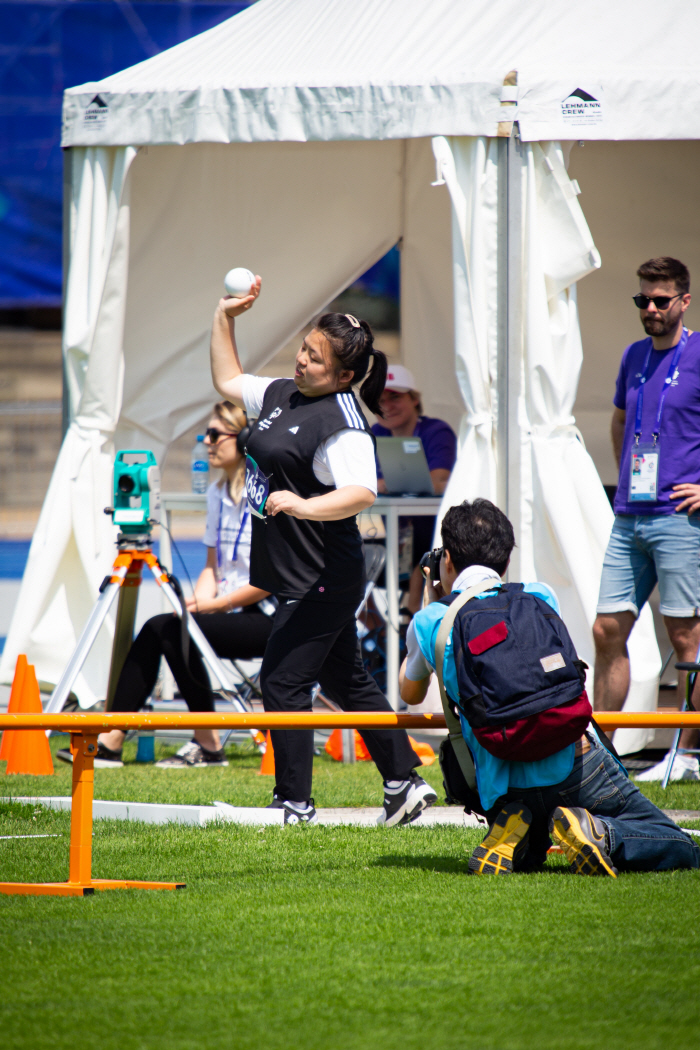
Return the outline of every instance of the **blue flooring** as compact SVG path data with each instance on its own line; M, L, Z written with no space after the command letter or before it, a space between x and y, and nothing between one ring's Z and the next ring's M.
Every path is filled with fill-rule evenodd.
M194 584L205 563L206 550L200 540L192 539L176 540L177 550L173 550L174 573L183 583L187 582L188 574ZM22 578L28 555L30 544L30 540L0 540L0 579L17 580ZM160 543L154 542L154 552L158 556ZM4 644L4 639L0 639L0 653Z

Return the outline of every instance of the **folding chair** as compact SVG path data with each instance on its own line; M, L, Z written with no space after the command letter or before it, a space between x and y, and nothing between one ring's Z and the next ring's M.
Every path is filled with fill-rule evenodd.
M676 662L674 666L677 670L687 671L686 688L682 711L695 711L691 700L697 675L700 670L700 662ZM700 755L700 748L690 749L680 748L679 744L682 730L678 728L674 736L672 746L669 752L669 758L666 772L662 781L662 789L666 788L669 782L676 756L690 754ZM700 651L697 656L700 657Z

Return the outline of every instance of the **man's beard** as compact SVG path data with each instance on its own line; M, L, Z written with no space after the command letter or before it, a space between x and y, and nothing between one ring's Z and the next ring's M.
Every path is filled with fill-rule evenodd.
M647 335L660 337L669 334L675 327L677 323L677 318L673 320L669 318L665 320L658 317L645 317L642 322L645 331Z

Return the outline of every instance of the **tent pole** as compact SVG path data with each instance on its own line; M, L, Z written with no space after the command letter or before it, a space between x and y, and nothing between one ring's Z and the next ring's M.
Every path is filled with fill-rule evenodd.
M497 229L498 285L497 457L498 467L497 502L512 522L518 543L520 539L520 471L521 449L518 407L521 388L522 354L522 157L521 144L517 132L509 137L498 138L498 225ZM513 551L508 575L510 579L519 580L519 547Z
M65 330L66 306L66 293L68 273L70 261L71 232L70 228L72 197L72 172L73 150L69 147L62 150L63 158L63 190L62 239L62 329ZM62 436L64 438L70 423L70 413L69 396L65 360L62 347Z

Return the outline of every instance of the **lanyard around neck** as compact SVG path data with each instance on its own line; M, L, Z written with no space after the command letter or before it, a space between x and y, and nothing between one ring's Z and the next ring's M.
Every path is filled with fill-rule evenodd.
M658 404L654 429L652 433L655 445L659 437L665 399L679 362L689 337L688 331L684 326L681 338L675 349L667 377L664 382ZM653 342L650 338L637 396L635 427L635 445L637 445L641 436L644 388L648 378L647 374L653 350Z
M235 539L231 558L231 562L235 563L237 559L238 549L243 531L245 527L249 513L247 502L245 502L242 516L238 532ZM217 534L217 542L216 546L217 556L217 566L220 570L222 563L221 534L223 503L223 496L220 501Z

